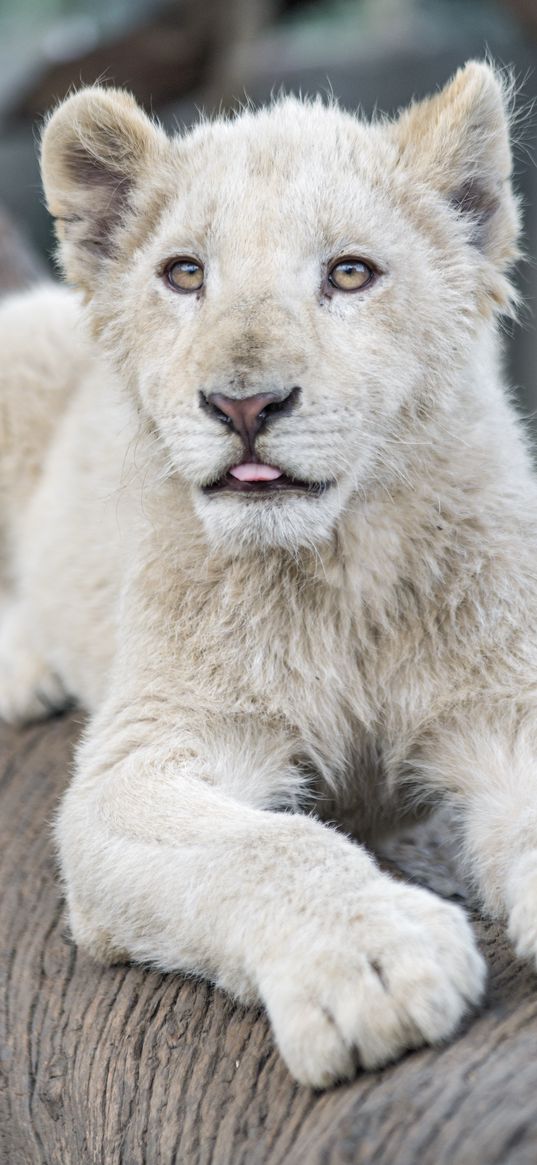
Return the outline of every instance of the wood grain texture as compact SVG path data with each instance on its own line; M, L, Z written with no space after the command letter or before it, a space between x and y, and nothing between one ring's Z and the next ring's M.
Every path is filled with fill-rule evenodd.
M274 1049L265 1016L237 1007L219 991L201 983L132 966L103 969L72 945L66 931L49 827L69 774L70 757L81 719L75 715L19 731L0 728L1 1007L0 1012L0 1159L3 1165L119 1165L322 1165L534 1165L537 1158L537 976L515 959L498 928L475 921L491 973L487 1004L450 1046L411 1054L385 1071L361 1075L354 1083L320 1095L294 1084ZM405 834L385 852L388 863L412 879L456 900L465 896L449 848L449 818Z

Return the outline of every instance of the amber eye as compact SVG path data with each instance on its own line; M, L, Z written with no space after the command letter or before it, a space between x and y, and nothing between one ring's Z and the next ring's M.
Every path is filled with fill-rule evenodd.
M173 259L167 266L165 270L165 276L169 285L176 291L185 292L196 292L200 290L203 285L204 279L204 274L203 267L193 259L187 258Z
M370 266L361 259L349 257L340 260L329 269L328 280L332 287L342 291L350 292L357 291L363 288L373 280L375 272Z

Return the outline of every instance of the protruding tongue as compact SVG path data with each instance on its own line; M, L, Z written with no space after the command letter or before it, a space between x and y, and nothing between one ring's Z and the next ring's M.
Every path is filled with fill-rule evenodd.
M282 472L274 467L263 464L251 463L244 463L233 467L228 471L231 475L240 481L248 482L267 481L275 480L282 476Z

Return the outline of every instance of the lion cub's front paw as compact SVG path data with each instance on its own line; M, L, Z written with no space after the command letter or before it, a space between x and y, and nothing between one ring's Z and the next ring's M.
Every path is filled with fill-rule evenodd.
M337 908L331 918L323 913L309 933L297 924L296 939L287 944L286 954L272 963L261 980L261 990L272 1021L278 1046L292 1074L303 1084L321 1089L353 1075L358 1065L374 1069L399 1056L406 1049L445 1040L453 1034L466 1010L481 999L485 981L485 964L477 950L469 924L460 908L441 901L428 891L381 881L356 897L353 911L342 917Z

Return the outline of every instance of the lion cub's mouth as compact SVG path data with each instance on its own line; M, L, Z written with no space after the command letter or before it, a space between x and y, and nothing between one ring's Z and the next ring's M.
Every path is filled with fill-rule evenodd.
M210 494L224 492L261 493L288 491L298 492L317 495L325 491L331 483L327 482L315 482L296 479L289 476L277 468L262 463L246 462L232 467L217 481L203 488L203 493Z

